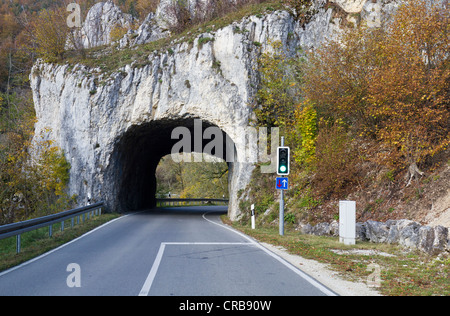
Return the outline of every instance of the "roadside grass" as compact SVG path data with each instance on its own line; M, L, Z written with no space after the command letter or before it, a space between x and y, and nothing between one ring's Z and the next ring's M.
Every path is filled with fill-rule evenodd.
M6 270L47 252L64 244L90 231L103 224L120 216L120 214L114 213L107 213L100 216L96 216L77 225L72 228L70 219L65 221L64 226L64 231L60 231L61 224L59 223L53 225L53 236L49 238L48 227L44 227L36 230L25 233L21 235L21 251L18 255L16 252L16 237L11 237L0 241L0 271Z
M381 282L380 286L375 288L380 294L388 296L450 296L450 255L428 256L418 252L406 252L400 247L394 245L359 242L354 246L347 246L339 243L339 237L326 237L301 234L295 230L287 228L284 236L279 236L278 227L266 227L253 230L247 225L243 225L237 222L231 223L226 216L222 216L222 220L229 225L260 241L285 248L289 253L297 255L323 263L328 264L329 268L338 272L344 278L351 281L367 282L374 271L369 265L374 264L379 265ZM371 250L371 255L362 255L355 250ZM382 253L389 254L393 256L383 256Z

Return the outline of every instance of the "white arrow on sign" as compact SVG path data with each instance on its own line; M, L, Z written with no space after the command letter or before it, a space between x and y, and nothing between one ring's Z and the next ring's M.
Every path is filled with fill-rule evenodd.
M277 177L276 180L276 189L285 190L289 189L288 188L288 184L289 184L288 178L283 178Z

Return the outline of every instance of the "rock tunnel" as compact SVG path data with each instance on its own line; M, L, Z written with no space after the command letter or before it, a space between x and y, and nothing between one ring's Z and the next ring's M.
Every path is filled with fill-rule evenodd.
M112 157L113 161L111 165L111 178L116 185L117 205L118 211L123 212L154 207L156 203L155 195L157 187L155 172L161 158L172 153L203 152L203 150L227 161L229 170L229 180L233 174L233 160L236 146L228 135L213 124L197 119L189 119L169 119L154 121L130 127L117 143ZM176 133L181 128L182 133ZM190 155L183 157L188 157L194 160ZM203 163L209 163L203 159Z

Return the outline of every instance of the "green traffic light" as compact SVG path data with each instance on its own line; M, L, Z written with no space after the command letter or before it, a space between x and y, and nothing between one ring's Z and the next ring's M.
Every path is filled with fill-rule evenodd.
M289 147L278 147L277 160L277 173L284 176L289 174Z

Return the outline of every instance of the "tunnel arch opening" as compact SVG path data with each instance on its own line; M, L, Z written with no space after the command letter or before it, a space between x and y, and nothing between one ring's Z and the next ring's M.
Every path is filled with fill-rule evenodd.
M209 122L195 118L186 118L184 119L175 119L157 120L130 127L124 135L117 142L113 156L112 172L114 173L112 180L115 184L116 200L116 210L123 213L138 210L156 207L156 192L157 188L156 169L161 158L174 152L199 153L205 150L213 155L223 158L236 156L235 145L229 136L217 126ZM228 171L228 178L232 179L233 169L233 159L227 159ZM178 128L182 128L190 137L186 138L186 135L176 137L174 131ZM221 131L221 140L209 132L211 127ZM230 191L230 181L228 181L228 191ZM185 145L180 147L181 141ZM217 145L212 148L211 143Z

